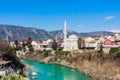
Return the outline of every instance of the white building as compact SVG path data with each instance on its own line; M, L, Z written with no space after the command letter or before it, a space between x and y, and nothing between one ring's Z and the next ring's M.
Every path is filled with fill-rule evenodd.
M64 35L64 39L63 42L64 40L63 45L63 50L66 51L77 50L78 49L78 45L77 40L78 42L78 37L75 35L70 35L67 39L67 33L66 24L66 20L64 23L64 30L63 31Z
M93 37L89 37L84 39L85 43L85 47L96 47L95 43L95 39L91 38Z
M50 39L46 40L48 41L43 41L42 45L41 43L40 45L40 49L41 51L46 50L52 50L50 42L51 44L52 40Z
M41 42L39 41L32 41L31 43L34 50L39 50L40 48L40 46Z

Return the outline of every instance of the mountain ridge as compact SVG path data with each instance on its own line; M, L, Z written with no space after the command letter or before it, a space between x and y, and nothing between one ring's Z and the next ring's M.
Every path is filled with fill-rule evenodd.
M6 36L8 36L8 38L10 41L19 40L23 40L29 38L27 37L31 37L33 39L40 40L44 40L49 38L52 39L52 36L46 31L42 29L32 28L25 27L21 26L7 25L0 25L0 38L4 40L6 39Z
M43 29L39 29L32 27L17 26L15 25L6 25L0 24L0 38L4 40L6 39L6 36L8 36L8 38L10 41L19 40L24 40L28 38L29 37L30 37L34 40L40 40L55 39L57 37L59 39L63 39L63 30L49 31L47 31ZM106 35L110 35L114 33L114 32L103 31L99 31L89 32L81 33L70 30L69 31L68 29L67 34L68 32L67 37L73 34L78 36L79 37L91 37L100 36L104 34Z
M67 37L68 37L73 34L78 36L79 37L85 37L83 38L88 37L98 37L104 35L108 36L109 35L113 34L115 32L105 31L101 31L87 32L83 32L81 33L69 30L67 32ZM51 36L55 38L57 35L58 34L59 34L58 38L61 39L63 38L63 32L62 34L63 30L58 30L56 31L52 31L48 32L52 35ZM62 35L62 36L61 37L61 35Z

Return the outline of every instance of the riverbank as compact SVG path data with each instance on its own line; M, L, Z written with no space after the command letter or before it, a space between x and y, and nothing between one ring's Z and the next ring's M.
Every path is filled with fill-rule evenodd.
M94 77L93 78L93 80L120 80L120 63L117 61L113 60L113 58L105 54L101 56L100 54L99 56L97 52L82 53L78 51L73 51L68 54L66 55L53 54L53 52L49 53L48 57L47 55L46 57L45 54L39 52L35 52L32 54L27 53L26 55L22 57L23 59L34 60L32 61L43 62L49 64L56 64L63 65L69 67L71 67L77 69L81 72L85 73L85 75L90 76Z

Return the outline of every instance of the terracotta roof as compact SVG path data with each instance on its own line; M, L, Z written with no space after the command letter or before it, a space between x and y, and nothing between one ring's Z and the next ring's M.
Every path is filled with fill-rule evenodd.
M115 36L116 33L114 33L110 36Z

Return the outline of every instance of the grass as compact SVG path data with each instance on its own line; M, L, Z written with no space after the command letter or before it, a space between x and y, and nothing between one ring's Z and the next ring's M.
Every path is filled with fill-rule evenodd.
M13 73L9 75L4 77L1 77L0 80L29 80L29 79L19 74L17 74Z

